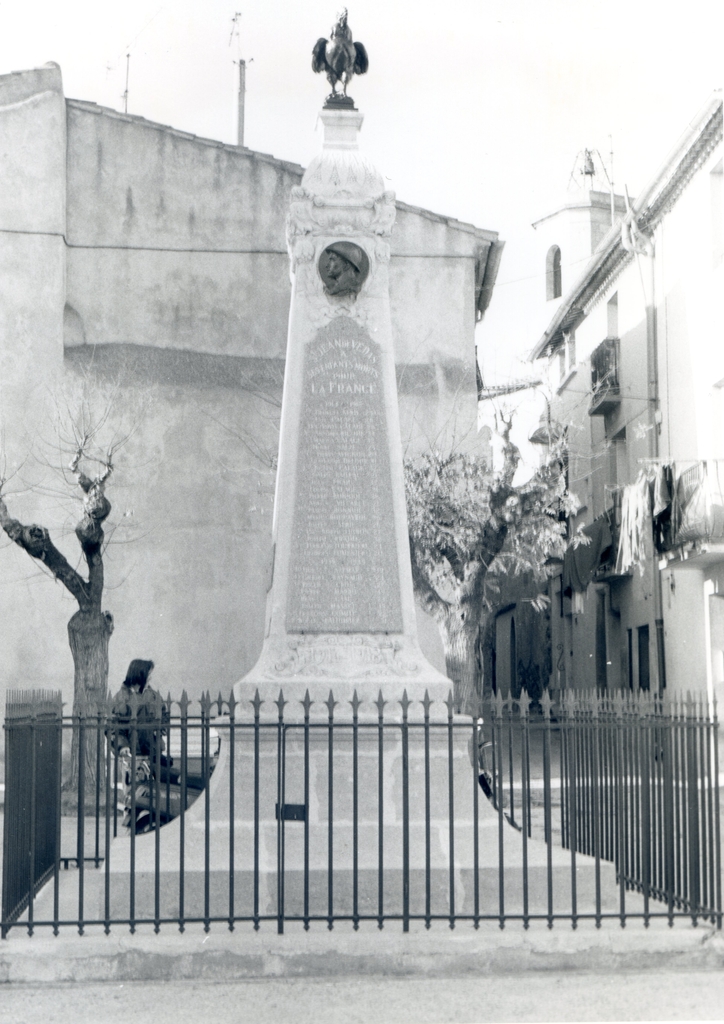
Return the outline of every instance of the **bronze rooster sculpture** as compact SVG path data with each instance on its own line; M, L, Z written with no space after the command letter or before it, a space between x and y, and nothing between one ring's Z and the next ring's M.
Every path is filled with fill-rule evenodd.
M320 38L315 45L312 54L312 68L315 73L325 72L326 76L332 87L332 91L326 102L345 102L351 105L351 98L347 97L347 87L355 74L361 75L368 71L368 57L364 46L358 42L353 42L351 30L347 22L348 13L345 8L332 28L330 39ZM342 94L337 92L337 86L341 81L343 88Z

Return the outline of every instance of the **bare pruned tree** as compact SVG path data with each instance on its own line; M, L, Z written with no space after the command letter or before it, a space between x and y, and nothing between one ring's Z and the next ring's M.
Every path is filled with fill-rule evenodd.
M114 469L114 457L130 435L116 436L103 447L100 443L100 434L108 419L108 409L93 423L88 406L83 404L79 412L65 418L65 431L58 430L58 450L63 458L72 457L61 466L64 483L81 501L80 513L73 530L80 547L81 564L74 566L56 545L46 527L33 523L26 524L12 516L8 508L7 480L0 475L0 525L8 537L28 554L41 568L64 586L77 602L78 607L66 626L74 667L74 714L96 714L105 703L108 693L108 648L114 625L112 613L104 608L104 553L107 540L104 527L112 509L106 490ZM71 790L77 783L80 752L77 736L74 732L71 756L71 773L64 785ZM95 780L95 745L85 751L87 780Z

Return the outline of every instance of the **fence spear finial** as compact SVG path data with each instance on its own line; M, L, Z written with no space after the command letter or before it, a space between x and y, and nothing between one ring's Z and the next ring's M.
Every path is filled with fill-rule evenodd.
M356 687L353 692L353 697L350 703L352 707L354 720L356 720L358 716L358 709L362 702L359 700Z
M315 702L313 702L310 697L309 690L307 687L305 694L304 699L300 702L303 706L305 717L305 721L309 719L311 705Z
M547 689L544 690L540 700L541 707L543 712L544 720L549 721L551 716L551 710L553 702Z
M408 715L408 710L411 703L408 697L406 687L403 691L402 699L398 702L402 709L403 717L403 721L406 722Z
M280 687L279 696L275 702L274 702L278 708L279 721L282 722L284 717L284 708L288 702L284 699L282 687L281 689Z
M531 701L526 689L523 687L520 694L518 701L520 717L526 719L527 719Z
M431 698L430 700L428 689L426 688L424 697L422 701L423 706L424 710L424 716L427 721L429 718L429 710L432 703Z
M330 687L329 695L327 700L325 704L328 709L329 721L331 722L334 717L334 709L338 703L334 698L332 689Z
M254 709L255 719L258 719L260 714L260 707L264 702L260 696L258 686L256 689L254 698L250 702Z

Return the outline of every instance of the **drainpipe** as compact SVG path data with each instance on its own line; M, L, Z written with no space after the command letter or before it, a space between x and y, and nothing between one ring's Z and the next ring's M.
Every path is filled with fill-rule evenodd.
M658 324L656 300L655 272L656 268L654 244L652 237L650 255L647 260L649 267L649 300L646 311L647 323L647 358L648 374L649 444L651 457L658 462L660 451L659 441L662 416L660 408L658 355ZM661 695L666 687L666 673L663 610L663 581L655 549L652 558L654 610L656 633L659 692Z
M656 268L654 238L640 231L631 210L628 192L626 188L627 215L622 225L622 243L624 248L635 253L640 278L646 313L647 359L647 399L649 424L648 437L649 457L656 462L659 457L659 435L661 420L661 412L659 406L658 353L658 331L655 276ZM656 636L658 687L660 695L666 687L666 676L663 609L662 577L655 554L652 561L654 613ZM642 265L642 256L646 263L646 274Z
M713 720L714 708L714 689L711 650L710 598L715 592L715 585L713 580L705 580L703 589L704 595L704 620L705 642L707 698L710 719Z

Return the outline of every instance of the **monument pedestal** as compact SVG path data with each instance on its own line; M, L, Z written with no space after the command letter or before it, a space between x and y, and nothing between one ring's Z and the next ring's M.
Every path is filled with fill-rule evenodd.
M469 723L386 722L381 734L378 719L359 710L356 722L341 711L330 731L326 709L310 709L309 720L291 713L280 726L277 714L260 712L258 726L239 707L232 748L229 730L220 722L222 752L207 795L202 795L183 816L156 832L136 837L133 854L135 918L154 920L157 894L160 920L245 919L249 921L335 921L445 919L459 915L497 918L502 909L506 916L548 914L549 847L525 836L501 819L480 789L470 757L474 727ZM113 841L109 866L109 917L116 920L129 917L131 902L131 839L126 836ZM550 878L554 912L560 916L572 913L571 853L554 846L550 850ZM596 872L593 858L578 854L575 874L577 913L591 915L595 909ZM102 920L105 912L105 870L85 873L85 918ZM601 910L617 913L620 895L612 863L600 863ZM77 908L77 872L62 878L60 918L73 920ZM52 899L51 885L36 903L36 917ZM640 897L627 892L627 910L639 909Z

